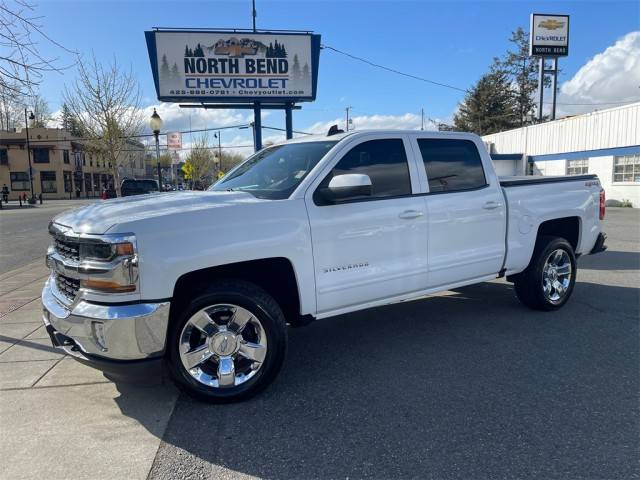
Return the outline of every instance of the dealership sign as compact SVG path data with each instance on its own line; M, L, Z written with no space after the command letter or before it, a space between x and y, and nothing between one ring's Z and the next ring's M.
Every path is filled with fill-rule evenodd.
M569 36L569 15L531 14L530 21L530 55L544 57L556 57L568 55Z
M320 42L320 35L292 33L255 33L251 32L156 30L145 33L158 100L170 102L241 102L245 101L282 102L313 101L316 95Z

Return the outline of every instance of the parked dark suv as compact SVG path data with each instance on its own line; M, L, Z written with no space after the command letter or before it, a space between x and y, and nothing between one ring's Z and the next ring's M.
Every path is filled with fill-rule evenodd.
M156 180L146 179L124 179L121 185L121 194L123 197L127 196L145 194L159 191L158 184Z

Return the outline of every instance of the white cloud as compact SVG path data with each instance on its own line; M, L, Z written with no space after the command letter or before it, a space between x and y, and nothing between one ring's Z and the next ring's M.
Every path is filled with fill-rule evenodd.
M158 104L152 104L143 108L143 118L148 119L152 114L155 107L163 122L163 131L183 131L191 129L195 130L199 129L221 127L248 123L248 115L239 110L190 108L180 108L179 104L175 103L162 103Z
M572 78L561 85L558 101L558 112L563 115L582 113L595 110L614 107L624 102L637 100L640 96L640 31L634 31L624 36L603 52L596 55L583 66L578 71ZM566 105L571 103L592 104L599 105Z

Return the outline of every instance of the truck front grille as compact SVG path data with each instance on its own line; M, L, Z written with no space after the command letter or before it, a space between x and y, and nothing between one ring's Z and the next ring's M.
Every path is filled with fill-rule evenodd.
M65 239L64 240L58 237L54 237L54 243L55 249L62 257L69 258L74 260L79 261L80 257L79 252L79 242L71 240Z
M55 281L57 289L66 296L69 300L74 300L77 294L80 287L80 281L57 273L55 275Z

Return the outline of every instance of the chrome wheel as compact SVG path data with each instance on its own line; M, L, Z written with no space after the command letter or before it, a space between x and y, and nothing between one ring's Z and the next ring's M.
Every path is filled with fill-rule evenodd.
M179 338L179 353L182 364L188 373L197 381L209 387L228 388L240 385L254 377L263 365L267 351L267 340L265 331L259 320L245 308L230 304L216 304L197 311L185 324Z
M564 249L556 249L549 254L545 262L542 273L543 291L545 296L548 301L554 304L560 303L568 291L571 284L572 267L570 256Z

